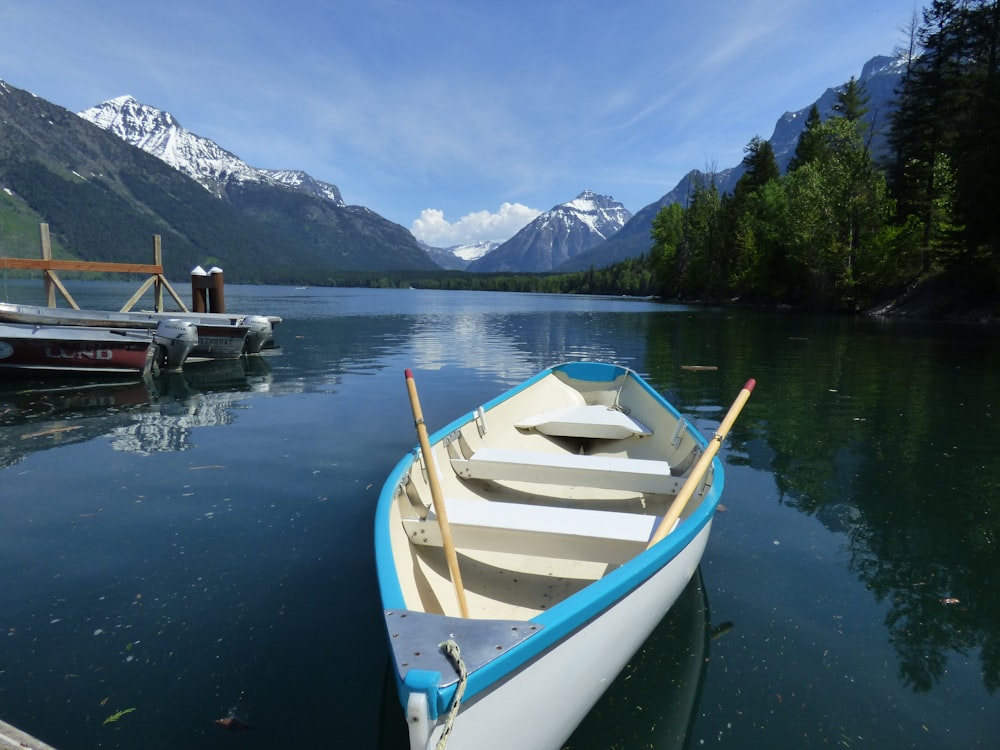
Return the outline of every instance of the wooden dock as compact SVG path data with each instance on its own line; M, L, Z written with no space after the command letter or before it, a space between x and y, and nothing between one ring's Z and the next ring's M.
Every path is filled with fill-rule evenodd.
M9 724L0 720L0 750L55 750L53 747L25 733Z
M175 300L183 312L189 311L164 275L160 235L153 235L153 264L118 263L60 260L53 259L48 223L41 223L39 227L41 259L31 259L0 257L0 269L22 269L42 271L45 285L46 303L48 307L56 307L55 291L59 291L72 308L80 309L55 272L60 270L108 273L151 274L148 278L120 311L127 312L140 300L150 287L154 288L156 311L163 311L163 290L167 291ZM215 284L223 284L221 278ZM215 291L218 296L222 291Z

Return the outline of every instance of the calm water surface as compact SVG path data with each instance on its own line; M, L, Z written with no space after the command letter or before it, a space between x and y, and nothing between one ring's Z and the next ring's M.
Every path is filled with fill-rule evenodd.
M475 293L230 286L225 292L230 310L281 315L279 351L245 364L213 364L147 384L81 387L49 381L0 383L0 716L61 749L122 748L402 747L398 705L386 692L387 665L372 550L373 509L382 480L415 441L402 369L414 368L426 421L433 430L550 364L580 358L618 361L643 374L709 434L748 377L760 383L722 451L727 486L699 576L567 745L572 748L995 748L1000 742L1000 379L1000 334L996 329L666 306L638 300ZM136 285L75 282L68 286L84 307L118 308ZM4 299L40 303L40 283L5 282ZM237 736L213 723L233 710L254 728Z

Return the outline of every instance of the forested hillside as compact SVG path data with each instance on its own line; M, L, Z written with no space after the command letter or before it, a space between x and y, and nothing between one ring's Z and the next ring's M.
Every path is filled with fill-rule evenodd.
M161 235L166 273L173 278L184 278L195 265L222 265L230 281L250 282L330 284L339 273L401 269L435 270L435 265L407 230L362 207L337 205L334 201L280 184L235 184L221 198L166 163L61 107L0 81L0 257L38 257L38 223L49 223L55 257L112 262L149 262L153 235Z
M654 220L652 266L661 296L792 304L823 309L863 309L900 294L919 281L933 278L940 292L951 299L961 295L961 304L995 308L1000 282L1000 214L993 184L1000 173L1000 4L994 0L936 0L914 25L906 71L890 127L891 159L877 164L868 145L874 134L861 118L869 101L863 86L852 80L840 93L836 116L822 122L814 110L787 172L781 175L769 142L754 137L745 149L746 171L732 194L721 195L714 185L694 187L686 208L674 203L663 208Z

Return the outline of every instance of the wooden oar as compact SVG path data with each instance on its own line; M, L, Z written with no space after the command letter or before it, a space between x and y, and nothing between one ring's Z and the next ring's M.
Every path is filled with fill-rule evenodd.
M687 503L709 467L715 455L756 385L756 381L751 378L746 383L727 413L715 434L672 503L647 546L647 550L669 534Z
M438 477L436 465L433 456L417 393L416 387L411 370L407 368L405 374L409 396L419 440L420 449L425 461L434 510L442 537L444 550L449 571L451 576L462 617L469 618L468 607L459 569L457 556L449 525L443 496Z

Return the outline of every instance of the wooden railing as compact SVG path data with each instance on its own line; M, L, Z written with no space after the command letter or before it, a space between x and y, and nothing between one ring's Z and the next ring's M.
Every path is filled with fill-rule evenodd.
M80 308L57 276L56 271L80 271L112 273L151 274L130 300L121 308L122 313L129 311L152 286L154 290L155 311L163 312L163 293L164 289L172 296L183 312L189 312L187 307L163 274L161 243L160 235L153 235L153 264L96 262L53 259L48 224L41 223L40 230L41 258L36 260L17 258L0 258L0 268L41 270L44 276L46 303L49 307L56 307L56 289L60 292L70 306L75 309Z

